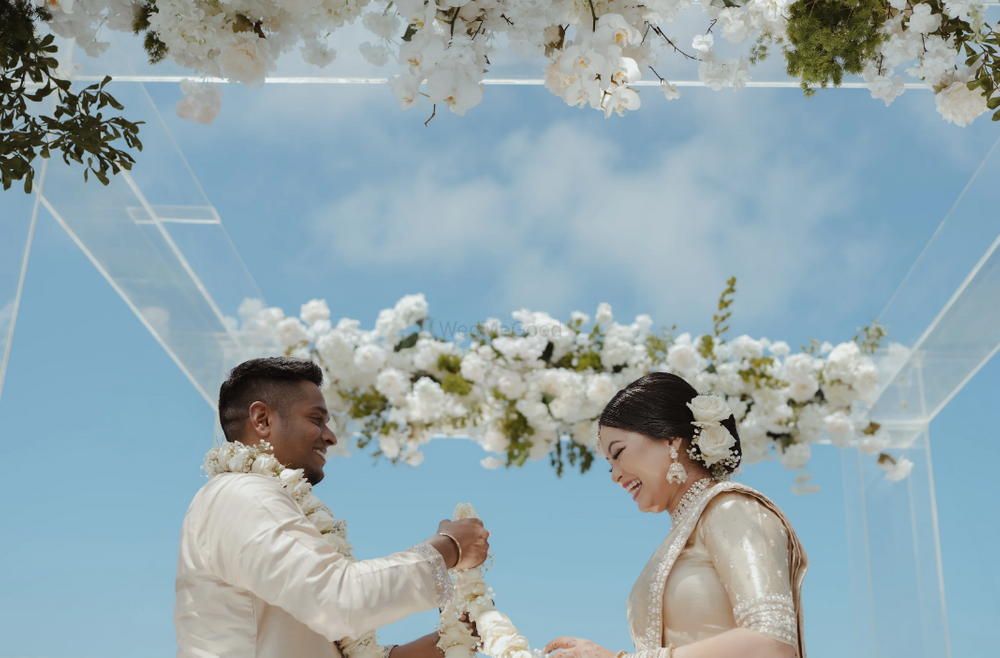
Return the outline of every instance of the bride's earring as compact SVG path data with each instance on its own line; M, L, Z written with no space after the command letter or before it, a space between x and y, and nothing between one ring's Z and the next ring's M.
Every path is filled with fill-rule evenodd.
M670 455L673 461L668 469L666 477L667 482L673 484L679 484L685 482L687 479L687 473L684 467L678 460L678 453L675 447L671 444Z

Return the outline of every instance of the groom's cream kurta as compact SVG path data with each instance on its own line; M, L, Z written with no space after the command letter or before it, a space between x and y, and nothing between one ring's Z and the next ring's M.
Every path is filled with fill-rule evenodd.
M442 557L425 543L419 552L401 552L379 559L351 561L334 551L278 482L263 475L233 473L216 476L198 492L189 508L182 528L176 584L175 620L179 658L328 658L340 655L333 642L347 637L360 638L364 633L422 611L440 606L449 595L444 581L450 584Z

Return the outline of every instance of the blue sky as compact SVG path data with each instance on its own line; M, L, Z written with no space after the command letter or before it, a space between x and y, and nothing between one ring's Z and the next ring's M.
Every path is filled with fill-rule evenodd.
M366 325L404 293L425 292L435 319L469 323L525 306L561 317L608 301L623 320L640 313L696 333L708 329L717 295L730 274L740 279L732 331L800 344L812 337L837 342L876 316L996 138L995 125L983 119L964 131L941 122L927 93L909 92L887 109L860 91L832 92L807 100L796 90L690 91L671 104L644 90L644 107L623 119L570 108L541 88L487 88L486 101L462 119L442 112L425 128L426 111L399 112L389 90L377 87L227 87L223 114L212 128L182 122L172 114L179 92L173 83L148 88L269 303L292 310L313 297L327 298L335 316L358 318ZM7 528L0 553L7 567L0 576L0 658L146 658L174 652L171 612L178 532L186 506L199 486L199 462L212 440L213 412L50 216L40 217L0 411L9 464L2 482ZM669 529L668 518L639 514L601 469L557 479L544 462L515 471L483 471L479 447L462 440L429 444L425 464L415 469L379 464L362 455L332 463L318 492L349 525L359 556L371 556L405 548L431 533L458 501L473 502L494 533L495 568L488 574L497 602L536 646L562 633L588 637L614 649L629 647L623 604L636 575ZM992 653L1000 571L991 557L1000 538L994 492L969 465L1000 458L991 411L1000 369L995 361L982 370L931 426L954 656ZM789 513L811 557L805 592L807 643L811 657L853 655L839 454L818 448L810 470L823 490L814 496L792 496L792 475L773 463L749 468L743 480L770 495ZM431 614L388 628L382 638L402 642L433 627ZM159 159L150 152L140 155L136 176L156 177Z

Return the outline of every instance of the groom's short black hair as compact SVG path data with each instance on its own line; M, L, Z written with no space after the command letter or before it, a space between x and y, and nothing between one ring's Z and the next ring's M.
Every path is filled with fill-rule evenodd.
M238 441L248 419L248 408L256 401L263 402L279 411L289 400L291 391L289 386L306 381L322 386L323 373L320 367L312 361L283 356L252 359L244 362L235 367L220 388L219 407L220 422L227 441Z

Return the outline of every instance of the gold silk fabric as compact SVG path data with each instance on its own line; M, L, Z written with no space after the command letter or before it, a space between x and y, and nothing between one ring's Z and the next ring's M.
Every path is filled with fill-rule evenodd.
M627 609L630 632L637 651L652 651L672 644L680 646L700 641L738 627L750 628L774 639L796 647L798 658L805 658L801 596L801 587L807 567L807 556L787 518L769 499L747 486L732 482L719 482L707 489L686 509L640 575L629 597Z

